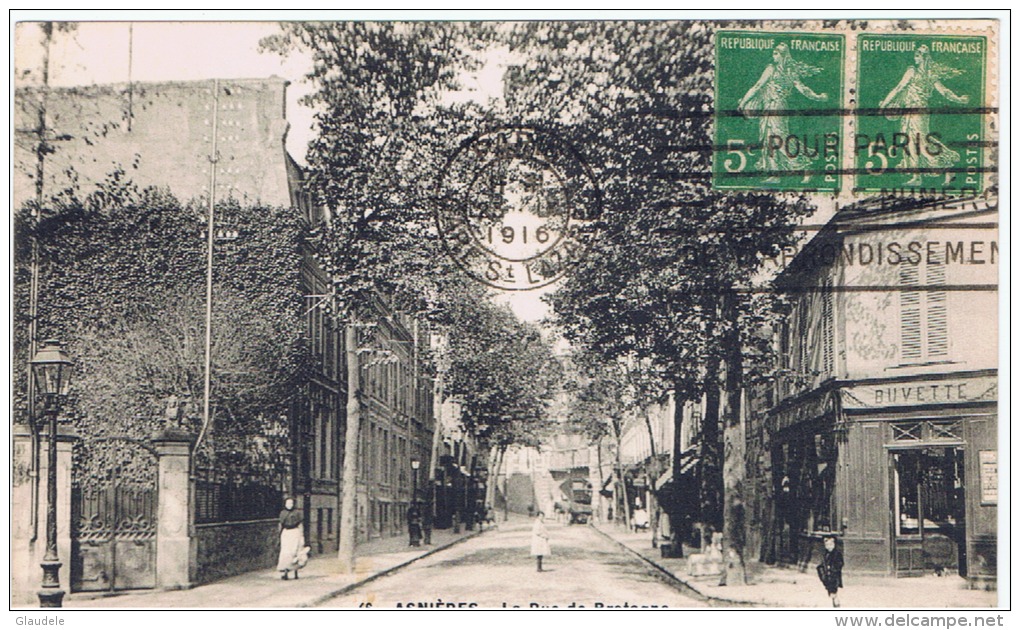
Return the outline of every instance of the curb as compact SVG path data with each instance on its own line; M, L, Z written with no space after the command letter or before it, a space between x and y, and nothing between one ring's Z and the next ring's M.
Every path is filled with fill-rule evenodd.
M660 564L641 554L624 543L614 538L607 533L592 525L592 529L608 540L636 557L647 565L656 570L662 580L686 595L715 607L746 607L750 606L761 607L770 607L766 603L746 601L726 598L705 594L688 582L680 579L673 573Z
M366 577L358 581L342 587L303 603L296 604L294 608L308 608L318 606L336 597L346 594L380 578L387 576L420 560L474 538L485 532L480 530L434 548L416 557L379 572Z

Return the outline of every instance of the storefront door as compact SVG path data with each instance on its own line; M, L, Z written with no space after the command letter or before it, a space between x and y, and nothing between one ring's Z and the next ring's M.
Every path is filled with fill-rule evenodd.
M939 574L951 572L966 576L966 554L964 516L964 451L961 445L896 449L891 451L891 464L893 499L894 561L897 576L914 576L934 573Z

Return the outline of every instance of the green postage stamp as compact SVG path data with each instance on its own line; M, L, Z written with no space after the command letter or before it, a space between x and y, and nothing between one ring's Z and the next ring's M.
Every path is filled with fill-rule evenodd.
M987 36L956 32L926 31L877 32L852 29L843 31L796 32L765 30L725 30L715 33L715 126L712 182L717 189L772 190L829 193L932 194L981 194L984 190L989 164L986 114L994 112L986 102L989 56Z
M843 34L748 31L718 31L716 35L716 115L713 178L715 187L721 189L756 189L837 191L840 187L845 40Z
M854 137L854 191L887 192L896 190L981 193L985 163L983 129L986 37L930 34L862 34L858 36L857 53L858 98L856 115L857 127Z

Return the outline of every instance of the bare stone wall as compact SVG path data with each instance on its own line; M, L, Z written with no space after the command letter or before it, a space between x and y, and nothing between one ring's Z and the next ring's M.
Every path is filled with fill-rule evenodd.
M288 165L284 143L288 126L285 116L286 80L278 78L221 80L217 114L212 81L118 84L54 89L44 96L38 89L19 89L14 120L23 137L14 147L14 200L16 208L35 196L36 157L33 130L37 128L39 107L44 107L53 151L45 157L44 193L47 197L76 184L86 192L116 169L123 169L126 178L139 185L167 187L183 202L208 197L213 146L213 124L216 117L217 200L228 198L281 206L294 206L288 176Z

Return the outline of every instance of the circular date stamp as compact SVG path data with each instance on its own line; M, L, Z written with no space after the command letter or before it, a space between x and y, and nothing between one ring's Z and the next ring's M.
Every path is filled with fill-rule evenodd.
M468 138L450 158L439 182L435 217L440 237L449 256L471 277L497 289L515 291L539 288L556 281L580 261L596 234L602 199L593 171L572 146L554 133L532 127L503 127Z

